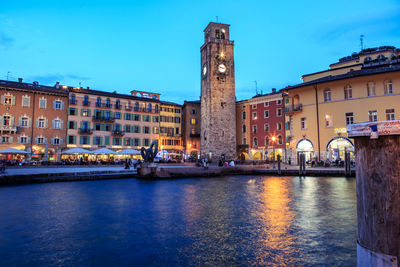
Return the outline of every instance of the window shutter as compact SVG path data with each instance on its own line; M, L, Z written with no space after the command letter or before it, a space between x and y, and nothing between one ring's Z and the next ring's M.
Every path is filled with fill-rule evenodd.
M83 121L80 121L80 127L82 130L83 126Z
M90 118L91 114L91 109L88 109L88 115Z
M31 138L29 137L27 137L27 143L31 143Z
M80 136L80 144L83 144L83 136Z
M38 139L36 137L34 140L35 144L39 143L38 142Z
M53 101L53 109L56 109L56 101Z
M64 101L61 101L61 110L64 110ZM61 139L60 138L60 140L61 140Z
M83 116L84 110L85 109L81 109L81 116Z
M28 118L28 127L32 127L32 118Z
M55 129L55 120L52 120L52 129Z
M74 121L74 129L77 129L77 123L78 122Z
M106 136L105 139L105 145L109 145L109 136Z
M1 104L5 104L5 96L3 95L1 95Z
M11 137L13 136L9 137L9 143L13 143L13 137Z
M17 143L23 143L21 141L21 137L17 137Z
M18 121L18 125L21 126L22 126L22 117L19 117Z
M12 105L15 105L16 103L16 97L14 96L12 96Z
M48 143L48 139L46 138L44 138L44 142L45 144Z
M64 129L64 121L62 120L60 120L60 126L61 128L59 129Z
M45 119L45 128L48 128L48 119Z
M39 118L37 118L36 121L36 128L39 128ZM35 140L36 140L36 139L35 138Z
M95 140L96 142L96 137L94 135L92 139L93 139L93 144L96 144Z
M100 137L100 145L104 144L103 143L103 137Z
M88 123L87 127L88 125L88 129L91 129L90 125L92 124L89 122Z
M59 140L59 144L62 145L63 143L63 139L61 137Z
M55 142L54 141L55 138L51 138L50 144L51 143L53 146Z

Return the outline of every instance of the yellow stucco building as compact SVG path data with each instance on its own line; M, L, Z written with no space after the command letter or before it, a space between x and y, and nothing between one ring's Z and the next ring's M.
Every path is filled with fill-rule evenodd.
M163 158L170 159L181 159L182 157L183 144L182 143L182 128L181 124L182 118L182 106L178 104L170 102L164 101L160 101L161 108L160 109L160 130L159 134L160 138L159 142L160 146L160 150L165 151Z
M345 151L354 152L352 140L348 138L346 128L348 124L372 121L382 121L400 119L399 113L400 109L400 49L385 46L377 48L365 49L358 53L354 53L350 56L340 59L338 63L331 64L328 70L303 76L303 83L293 86L289 86L281 90L287 94L285 98L286 134L286 145L292 162L296 162L299 153L305 153L307 160L316 157L321 160L328 160L332 161L343 160Z

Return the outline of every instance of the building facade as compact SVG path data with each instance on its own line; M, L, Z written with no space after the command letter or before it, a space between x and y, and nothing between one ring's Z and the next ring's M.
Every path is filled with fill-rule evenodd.
M183 148L182 141L182 106L178 104L170 102L165 101L161 101L160 104L161 105L160 112L160 129L159 133L160 139L160 149L167 151L171 155L176 155L174 156L182 155Z
M148 147L155 140L159 140L159 122L160 106L159 95L145 92L133 91L131 95L127 95L80 88L69 88L68 129L67 145L69 148L76 147L80 147L93 150L104 147L116 150L120 150L128 148L139 149L143 146Z
M236 130L235 87L234 60L233 50L234 42L229 39L229 25L217 23L210 23L204 31L205 35L205 41L201 48L201 149L201 156L216 161L221 158L232 159L236 158Z
M61 150L65 147L66 141L66 129L67 115L66 111L68 103L68 92L60 88L58 84L54 87L45 86L39 85L36 81L32 84L24 83L19 78L19 82L4 81L0 81L0 93L1 97L0 112L0 132L1 136L0 149L14 148L29 152L29 156L35 161L57 161L60 157Z
M182 127L183 147L184 151L185 159L191 158L193 160L197 159L200 155L200 143L201 121L201 106L200 101L185 101L182 110Z
M323 160L327 159L332 161L343 160L345 151L354 152L353 141L348 138L346 126L350 124L371 121L383 121L399 119L400 101L400 50L393 47L379 47L381 48L366 49L358 53L353 53L352 56L346 57L331 65L329 70L303 76L304 83L282 89L283 92L287 93L285 111L289 128L288 134L289 152L292 159L297 159L300 153L304 153L309 161L313 156Z

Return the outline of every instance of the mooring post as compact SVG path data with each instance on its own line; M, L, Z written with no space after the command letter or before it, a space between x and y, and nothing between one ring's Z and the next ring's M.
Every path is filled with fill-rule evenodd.
M350 154L349 152L345 152L345 162L344 166L345 170L345 176L348 177L351 175L351 171L350 158Z
M299 156L299 175L302 176L306 174L305 167L305 156L302 152Z
M349 125L347 129L349 136L355 140L356 165L356 182L358 229L357 256L357 262L358 266L399 266L400 248L400 121L386 121L384 122L373 122Z
M280 176L281 172L281 157L278 153L277 158L278 173Z

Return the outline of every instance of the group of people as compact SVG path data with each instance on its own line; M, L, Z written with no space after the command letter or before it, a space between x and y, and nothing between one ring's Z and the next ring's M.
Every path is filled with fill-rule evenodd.
M139 160L131 158L132 159L126 159L125 162L125 169L130 169L132 166L135 170L137 167L137 166L141 164L141 160Z

